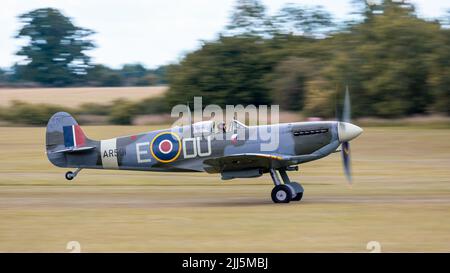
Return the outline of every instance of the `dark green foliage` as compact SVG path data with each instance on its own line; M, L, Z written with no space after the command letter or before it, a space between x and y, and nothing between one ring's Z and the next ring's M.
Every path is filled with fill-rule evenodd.
M149 74L148 75L150 78L150 84L153 85L160 85L167 84L167 79L166 75L168 66L163 65L153 70L149 70Z
M31 104L18 101L14 101L11 106L6 108L2 108L0 112L0 119L8 121L17 124L41 125L45 125L53 114L60 111L72 111L66 108L53 105L45 104Z
M262 104L266 104L270 102L267 85L264 84L263 78L266 73L270 72L274 64L270 58L264 58L265 50L265 46L262 40L257 37L221 37L218 41L205 44L201 49L186 56L179 66L172 66L168 72L170 87L166 97L171 105L178 104L184 104L189 101L193 101L193 96L203 96L203 104L217 104L223 106L227 104L254 104L258 105Z
M264 37L270 35L272 32L272 27L271 22L266 13L266 9L264 5L258 0L238 0L230 19L230 24L226 28L227 34L233 36L233 35L242 36L255 36Z
M123 125L132 123L133 119L136 115L146 115L153 114L170 113L170 109L165 99L160 97L152 97L136 102L130 102L130 101L121 99L113 101L110 105L105 105L104 108L109 109L108 113L109 121L114 124L119 124Z
M124 81L124 85L132 85L143 86L150 85L150 80L146 79L147 73L148 73L146 68L140 64L125 64L119 72Z
M431 90L431 94L434 98L434 102L431 106L431 109L436 112L445 113L450 116L450 29L443 29L437 42L441 45L436 49L436 54L433 54L430 61L431 63L431 72L428 81Z
M126 64L120 69L112 69L102 65L93 65L90 61L90 57L85 53L95 47L89 36L95 32L74 25L71 18L65 16L59 10L52 8L44 8L31 11L18 17L23 24L16 37L30 41L16 53L25 59L11 67L12 74L7 76L0 70L0 85L13 86L142 86L165 84L165 66L155 69L148 69L140 64Z
M166 114L170 113L171 109L171 108L164 97L151 97L146 99L145 99L134 104L135 112L142 115L149 114L157 114L166 113Z
M116 86L141 86L160 85L165 83L165 67L162 66L154 70L146 69L142 64L126 64L120 69L112 69L103 65L93 65L88 71L88 75L86 76L87 84L91 86L113 87Z
M291 111L302 110L304 105L304 99L306 91L306 87L307 81L313 77L317 66L314 61L306 58L291 57L278 63L273 72L269 74L266 79L267 83L270 88L272 103L280 105L282 109Z
M131 124L136 115L165 114L170 113L171 109L163 97L152 97L137 102L133 102L122 99L116 100L109 104L87 103L83 104L79 107L74 109L48 104L31 104L18 101L14 101L9 107L0 107L0 119L14 124L21 125L25 124L30 125L43 125L47 124L49 118L55 113L61 111L65 111L77 115L95 115L108 116L109 123L122 125L127 124Z
M286 4L273 19L274 31L278 33L290 34L292 33L305 36L312 37L324 35L333 29L332 15L319 6L311 7L306 7L295 4Z
M109 109L108 116L111 123L115 124L119 124L123 125L132 123L133 119L136 115L144 115L155 114L170 113L170 109L165 99L161 97L152 97L136 102L132 102L125 100L121 99L113 101L112 104L104 106L104 108Z
M107 115L109 114L111 110L111 106L109 104L91 103L84 103L77 108L74 113L81 114L100 115Z
M6 77L6 74L4 70L0 68L0 83L5 81Z
M95 86L109 87L120 86L122 85L122 78L119 72L103 65L95 65L89 69L87 77L86 77L88 85Z
M109 116L109 121L114 124L125 125L131 124L132 120L136 113L136 109L135 105L131 102L126 100L120 99L118 99L113 102L111 106L111 110Z
M75 83L77 79L86 74L89 66L89 57L84 51L94 48L93 42L86 38L94 33L90 30L78 27L73 24L70 19L62 14L58 10L51 8L44 8L31 11L18 17L24 24L17 35L18 38L25 38L29 39L29 44L21 48L17 53L20 56L24 56L27 63L21 66L18 72L23 79L40 83L44 85L55 86L63 86Z
M383 6L379 7L383 12L382 14L372 15L363 23L352 27L350 34L339 34L335 42L339 47L324 74L329 81L329 87L342 91L347 84L353 94L353 108L356 115L382 116L387 117L426 113L427 107L433 99L428 81L431 73L430 57L437 53L440 43L435 39L440 36L441 29L438 24L421 20L411 13L411 9L403 7L390 1L384 1Z
M217 41L205 43L200 49L187 55L179 64L171 67L168 74L170 89L166 96L171 105L191 101L194 96L202 96L205 104L257 104L276 103L286 110L301 110L305 106L305 113L327 117L334 116L336 102L348 85L352 95L354 116L371 116L392 117L436 112L449 114L450 96L450 30L442 27L437 21L431 22L417 17L413 5L390 0L385 0L377 5L369 5L361 1L360 19L338 27L329 14L320 8L311 8L288 4L268 23L264 8L258 0L247 1L239 1L227 30L233 30L236 35L232 37L220 37ZM270 31L261 26L271 26Z
M272 17L268 16L264 5L258 0L237 0L230 22L217 40L204 43L201 48L188 54L177 64L149 70L140 64L128 64L119 69L113 69L100 65L91 65L82 51L92 48L92 43L86 38L91 32L75 26L55 9L41 9L30 12L20 17L26 23L18 36L31 36L31 43L23 48L18 54L27 56L30 62L26 65L15 65L6 74L0 70L0 83L25 84L71 85L84 84L94 86L133 86L169 84L170 88L164 99L151 99L136 103L124 102L116 103L107 110L92 106L92 112L107 114L114 112L112 121L130 122L129 114L149 114L155 112L169 112L172 105L192 102L194 96L203 96L203 104L217 104L223 106L227 104L279 104L283 110L303 111L307 115L327 117L334 117L336 102L340 102L347 85L351 91L354 116L371 116L392 117L433 113L450 113L450 13L437 21L428 21L417 17L414 6L398 1L384 0L370 6L367 1L353 0L359 17L349 22L336 22L329 13L318 7L310 7L288 4ZM67 65L69 60L81 59L78 66ZM43 31L36 34L35 29ZM90 112L88 107L82 111Z

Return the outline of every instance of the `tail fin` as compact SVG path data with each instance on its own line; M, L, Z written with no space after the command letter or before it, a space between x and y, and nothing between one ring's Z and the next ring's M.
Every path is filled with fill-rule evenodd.
M89 150L94 148L93 141L86 137L86 136L74 118L69 114L65 112L58 112L51 117L47 125L46 134L46 149L49 160L56 166L64 167L67 165L66 158L64 155L65 152L73 153L74 152Z

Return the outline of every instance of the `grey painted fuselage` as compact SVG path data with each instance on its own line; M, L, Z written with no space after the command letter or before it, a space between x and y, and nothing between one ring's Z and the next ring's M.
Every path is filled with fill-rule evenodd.
M245 127L239 134L235 131L229 131L213 132L201 135L185 135L177 132L186 130L186 127L153 131L135 135L120 137L97 141L86 137L83 144L87 149L62 152L65 148L65 136L61 127L78 126L76 122L69 114L61 112L56 114L49 122L47 129L47 154L50 161L55 165L61 167L101 169L111 169L153 171L197 172L206 171L211 173L224 171L226 167L214 168L204 162L209 159L222 158L235 155L266 155L272 159L269 165L258 166L241 164L235 161L238 170L241 165L243 170L258 168L263 172L268 172L270 168L281 168L299 164L325 157L336 150L340 144L338 129L339 122L332 121L324 122L302 122L260 126ZM270 142L259 133L263 131L271 131L271 129L277 132L278 144L271 150L263 151L261 144Z

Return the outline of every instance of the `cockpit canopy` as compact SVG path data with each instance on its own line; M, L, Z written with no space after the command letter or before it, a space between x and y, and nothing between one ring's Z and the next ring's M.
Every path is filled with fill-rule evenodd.
M193 131L194 135L207 135L213 133L215 129L215 122L213 121L200 121L202 122L197 122L192 124Z
M201 135L205 136L206 135L221 133L232 132L236 132L239 130L247 128L247 126L237 120L232 120L234 121L229 122L228 126L226 126L225 122L217 122L213 120L208 120L210 121L205 121L197 122L192 124L193 132L195 136Z
M232 120L234 121L230 122L230 126L228 126L228 131L231 132L235 132L242 129L246 129L247 127L246 125L242 123L237 120Z

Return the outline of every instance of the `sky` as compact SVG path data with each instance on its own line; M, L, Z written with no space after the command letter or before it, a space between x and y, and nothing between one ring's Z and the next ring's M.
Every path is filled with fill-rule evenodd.
M16 16L38 8L51 7L59 9L67 16L71 17L76 25L94 30L96 34L91 37L98 47L88 53L93 59L93 63L99 63L118 68L127 63L141 63L150 68L178 61L185 54L198 48L203 40L214 40L227 23L236 0L81 0L2 0L2 7L0 11L0 67L9 67L20 59L14 54L24 42L14 38L21 25ZM268 14L273 14L287 3L295 3L307 5L321 5L338 19L346 19L353 10L350 0L262 0L268 9ZM450 9L450 0L411 0L416 6L420 17L435 18L444 15L445 11Z

